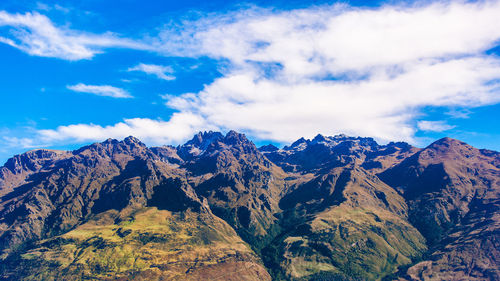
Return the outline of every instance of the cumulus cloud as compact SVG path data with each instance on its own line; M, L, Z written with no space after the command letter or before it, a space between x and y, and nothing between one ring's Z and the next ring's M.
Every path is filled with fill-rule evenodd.
M21 14L12 14L5 11L0 11L0 27L6 27L3 32L0 32L0 42L16 48L31 55L46 57L51 57L68 60L73 60L90 59L96 54L101 53L103 48L124 48L144 50L151 49L147 45L128 39L121 38L111 33L107 33L98 35L56 26L50 19L43 15L36 12Z
M158 48L170 53L197 55L207 55L211 57L229 59L233 64L246 65L249 61L273 63L279 63L284 68L284 74L306 76L353 71L357 72L379 66L395 65L427 58L444 58L476 53L493 46L500 36L500 31L496 26L500 4L497 0L477 3L436 3L421 7L386 6L378 9L360 9L343 5L323 6L307 9L277 12L262 9L246 10L238 13L201 19L195 22L185 22L180 32L178 27L168 28L161 33Z
M145 64L141 63L136 66L129 68L128 71L136 71L143 72L150 75L153 75L160 79L167 80L174 80L176 76L170 75L173 73L173 69L169 66L158 65L150 64Z
M422 6L385 6L378 8L355 8L344 5L325 6L286 11L267 10L258 8L204 18L165 28L151 45L159 52L169 55L198 57L205 56L224 62L223 76L218 78L198 93L188 93L178 96L168 96L167 106L203 122L203 126L221 129L238 129L259 138L287 142L302 136L311 137L318 133L329 134L344 133L355 135L372 136L382 141L401 140L415 142L416 120L420 115L422 108L435 106L459 108L471 108L500 102L500 61L497 56L485 54L487 50L495 46L500 41L500 30L497 23L500 12L500 1L460 2L434 2ZM55 138L75 135L60 128L48 134ZM421 123L422 128L437 128L438 123ZM112 134L114 126L103 128ZM199 126L192 126L187 129L195 130Z
M385 6L377 9L360 9L339 5L281 12L254 10L199 21L186 25L176 40L166 40L162 42L166 51L208 56L231 61L231 66L222 78L218 79L199 93L191 93L171 98L167 105L183 112L192 112L206 118L207 122L223 128L233 128L250 132L258 137L282 141L290 141L300 136L312 136L319 132L330 134L339 133L374 136L380 140L405 140L414 142L414 121L422 107L433 106L473 107L499 102L500 62L497 57L484 55L484 51L494 46L500 38L500 31L495 26L500 9L500 1L476 3L435 3L418 7ZM176 38L170 29L161 34L165 38Z
M417 126L418 128L423 131L440 132L446 131L455 128L455 126L449 125L446 122L442 121L428 121L425 120L417 122Z
M186 94L179 97L170 97L167 105L183 112L195 112L203 117L210 123L227 129L231 128L248 131L262 139L272 139L285 142L293 140L301 136L311 137L320 132L328 134L345 133L354 135L373 136L381 140L402 140L413 141L414 129L411 121L418 116L418 108L423 106L470 105L479 105L499 100L495 90L498 85L483 85L488 81L500 76L500 62L472 58L461 60L454 60L442 63L414 65L407 71L395 77L374 77L366 80L353 82L319 81L309 81L283 84L269 79L254 80L252 75L245 73L230 76L219 79L198 94Z
M192 136L193 132L202 130L215 129L209 126L200 116L187 113L175 113L168 122L160 120L154 120L143 118L126 119L122 122L108 126L103 126L91 124L80 124L65 126L61 126L54 130L38 130L39 138L45 142L82 142L99 140L103 140L109 138L115 138L120 139L132 135L151 145L158 145L178 143Z
M80 84L66 86L68 89L77 92L88 93L100 96L104 96L116 98L132 98L132 97L128 92L123 89L107 85L87 85L82 83L78 83Z

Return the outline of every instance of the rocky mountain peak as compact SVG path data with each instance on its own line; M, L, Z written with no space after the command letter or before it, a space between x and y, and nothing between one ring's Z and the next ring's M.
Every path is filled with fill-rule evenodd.
M468 146L467 144L461 141L448 137L444 137L434 142L427 147L430 148L450 148L462 146Z
M206 131L204 132L199 132L189 141L185 144L183 145L187 146L191 146L196 147L202 150L204 150L212 143L223 138L224 137L220 132Z
M339 134L335 135L331 138L336 139L346 139L350 138L350 137L344 134Z
M67 153L65 151L61 151L44 149L35 149L27 152L13 157L7 160L4 167L8 169L15 174L20 173L23 171L34 171L38 170L43 163L54 160Z
M80 155L90 157L90 156L97 157L111 157L122 154L127 155L131 157L142 156L140 155L151 154L147 146L138 139L132 136L130 136L121 141L114 139L108 139L102 142L89 145L73 151L73 155Z
M388 147L396 147L402 149L411 149L413 146L406 142L398 141L400 142L391 142L386 145Z
M206 131L197 133L194 137L183 145L178 147L178 154L182 159L187 160L202 154L207 150L209 146L224 138L224 136L220 132Z
M327 142L330 140L324 136L320 134L319 134L315 136L312 141L317 143L320 142Z
M269 145L264 145L260 147L259 146L259 151L264 152L273 152L279 150L279 148L272 144L267 144Z
M301 138L292 143L290 146L286 146L285 145L284 150L301 149L305 149L310 141L307 140L303 137L301 137Z
M399 162L403 157L401 153L407 155L415 153L412 146L408 146L405 150L393 147L391 145L383 146L378 144L373 138L365 137L352 137L344 135L326 136L318 134L311 140L301 138L290 145L280 150L265 151L261 150L269 159L279 166L286 170L300 171L304 172L316 169L330 168L342 166L349 164L363 165L367 169L380 170Z
M33 174L41 171L51 166L58 161L70 157L71 153L64 151L41 149L36 149L13 157L7 160L4 166L0 168L0 195L9 191L10 189L26 182L29 176Z
M239 133L233 130L232 130L228 132L224 138L224 143L228 145L245 145L254 144L250 141L249 141L245 135L241 133Z
M124 139L123 142L128 145L132 145L145 146L145 144L143 143L137 138L133 136L129 136Z
M434 142L415 155L420 163L425 165L438 162L442 162L445 164L456 164L456 160L461 159L466 162L469 162L482 156L482 153L477 149L463 142L449 137L445 137Z
M268 166L271 164L261 153L252 141L248 140L245 135L234 131L230 131L224 136L219 133L213 133L209 143L206 147L202 146L198 147L188 144L178 147L178 155L182 157L186 162L186 166L192 172L197 173L213 171L230 167L234 168L246 165L252 165L258 163ZM236 165L238 162L241 164Z
M119 140L111 138L109 138L104 141L100 143L103 145L115 145L119 143Z
M253 142L248 139L244 134L231 130L225 136L219 133L214 133L212 141L199 155L208 156L219 153L224 151L233 153L237 156L244 155L257 155L261 156L261 154Z

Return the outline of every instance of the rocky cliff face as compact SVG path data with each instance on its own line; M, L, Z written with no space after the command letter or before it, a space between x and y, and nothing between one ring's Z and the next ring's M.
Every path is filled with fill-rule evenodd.
M479 150L457 140L441 139L423 150L404 143L377 144L372 138L318 135L312 140L301 139L281 149L271 145L258 148L242 134L231 131L225 135L217 132L199 133L184 145L148 148L134 137L93 144L71 152L44 150L37 150L13 157L0 170L0 274L3 279L41 280L80 279L191 280L210 279L239 280L385 280L400 279L415 280L450 279L499 280L499 204L500 154L493 151Z

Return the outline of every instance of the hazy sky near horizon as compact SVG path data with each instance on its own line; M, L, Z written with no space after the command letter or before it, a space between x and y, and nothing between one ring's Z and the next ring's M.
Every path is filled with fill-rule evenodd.
M72 149L88 143L134 135L150 146L183 143L198 131L233 129L244 133L257 143L285 144L302 137L311 138L320 133L326 135L344 134L373 137L380 142L406 141L418 146L425 146L435 139L446 136L460 139L480 148L500 150L500 45L500 1L205 1L180 1L94 0L54 1L3 0L0 4L0 92L2 99L2 114L0 118L0 163L15 154L36 148Z

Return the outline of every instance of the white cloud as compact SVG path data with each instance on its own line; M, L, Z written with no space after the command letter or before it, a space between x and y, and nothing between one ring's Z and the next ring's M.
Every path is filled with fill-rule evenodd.
M5 146L9 148L16 148L29 149L34 148L40 145L39 143L36 143L36 141L28 137L19 138L17 137L13 137L5 136L1 139L3 139L2 144L2 146Z
M21 14L12 14L5 11L0 11L0 27L7 27L7 32L0 32L0 42L11 46L21 50L31 55L46 57L51 57L69 60L91 59L95 54L101 53L103 48L124 48L144 50L149 50L150 46L127 39L120 38L111 33L97 35L55 26L53 22L47 17L36 12Z
M37 137L33 137L33 135L39 136L35 128L36 124L32 121L28 121L24 126L15 129L1 128L0 126L0 165L4 164L6 160L16 154L19 154L31 149L42 147L46 147L48 143L42 143Z
M382 140L405 140L413 142L414 129L411 121L418 116L418 108L423 106L470 105L486 104L500 99L494 90L498 85L483 85L487 81L500 75L500 63L486 59L474 59L470 58L434 64L411 65L408 70L396 77L373 77L367 80L353 82L317 81L303 81L291 84L284 84L268 79L255 80L251 73L243 73L219 79L198 94L188 94L178 97L171 97L167 105L183 112L192 112L204 117L208 123L224 128L248 131L261 138L282 141L290 141L302 136L311 137L320 132L328 134L345 133L353 135L372 136Z
M145 64L141 63L137 65L137 66L129 68L128 71L138 71L143 72L147 74L153 75L160 79L167 80L174 80L176 76L170 75L173 73L173 69L169 66L156 65L152 64Z
M88 85L81 83L75 85L67 86L68 89L77 92L88 93L100 96L104 96L116 98L132 98L132 97L128 92L123 89L107 85Z
M238 13L203 19L195 22L185 22L180 32L178 27L167 29L161 33L158 48L170 53L197 55L207 55L212 57L228 59L237 66L246 65L249 61L280 63L284 68L283 74L305 76L352 71L370 71L371 67L394 65L427 58L443 58L473 54L491 47L500 38L500 30L496 28L500 5L499 1L486 1L478 3L437 3L422 7L410 7L388 6L377 9L361 9L338 5L280 12L257 9Z
M447 112L445 114L453 118L458 119L466 119L470 118L470 115L474 113L469 109L465 108L462 109L451 109Z
M449 125L446 122L442 121L428 121L425 120L417 122L417 126L418 128L423 131L440 132L446 131L455 128L455 126Z
M223 75L197 93L189 93L179 96L168 96L167 106L178 110L180 115L192 116L183 123L175 122L176 126L187 126L186 132L201 128L235 129L249 133L258 138L287 142L302 136L311 137L318 133L328 134L345 133L352 135L372 136L382 141L401 140L415 142L416 120L424 107L471 108L500 102L500 60L495 56L485 54L486 50L495 46L500 40L500 30L497 23L500 12L500 1L473 2L435 2L422 6L387 6L371 9L352 8L344 5L324 6L300 10L282 11L252 9L208 18L165 29L152 44L156 50L170 56L207 56L224 62ZM102 127L96 132L86 130L86 137L110 134L124 122L108 127ZM53 139L74 137L77 133L61 129L45 132ZM153 139L167 140L163 133L159 136L137 124L134 128ZM196 122L194 126L188 126L190 121ZM164 124L172 124L174 118Z
M159 120L154 120L143 118L126 119L122 122L109 126L102 126L91 124L79 124L59 127L55 130L38 130L39 138L46 142L81 142L103 140L110 138L120 139L132 135L140 139L150 145L158 145L178 143L190 137L192 137L193 133L201 130L214 129L208 125L200 116L186 113L175 113L168 122Z
M259 137L282 141L290 141L302 136L313 136L319 132L328 134L345 133L377 137L380 141L403 140L414 142L414 121L422 107L430 106L472 107L500 102L500 62L496 56L485 56L484 51L492 47L500 38L500 29L496 28L500 9L500 1L487 1L478 3L436 3L418 7L387 6L376 9L358 9L340 5L281 12L254 10L184 24L186 28L176 37L177 30L167 30L162 34L165 51L195 56L202 55L228 60L231 64L224 77L216 80L202 91L171 98L167 105L183 112L191 112L204 117L211 124L228 129L232 128L250 132ZM277 66L269 75L269 64Z
M36 5L36 9L41 11L45 11L48 12L54 10L62 13L67 14L71 11L71 9L57 4L53 5L49 5L41 2L37 2Z

